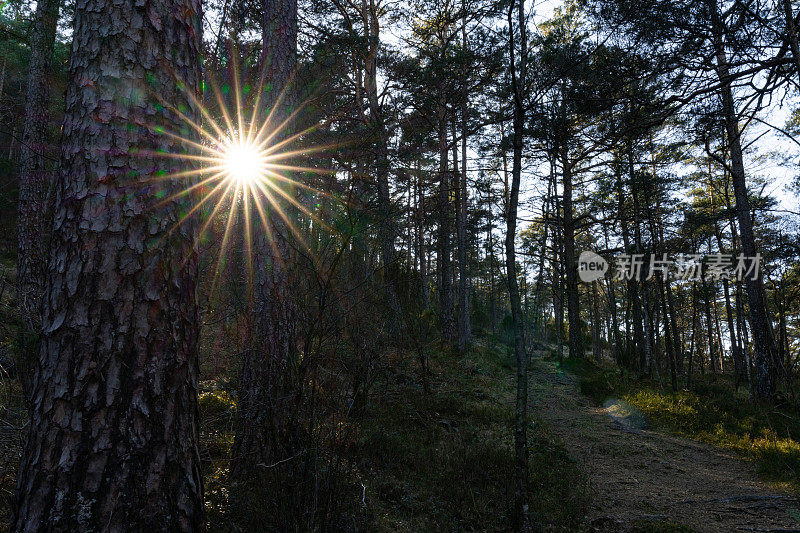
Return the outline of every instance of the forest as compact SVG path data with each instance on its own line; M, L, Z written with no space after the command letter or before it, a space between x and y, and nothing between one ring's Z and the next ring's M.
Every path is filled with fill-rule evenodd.
M0 0L0 532L564 531L663 532L800 531L800 3L787 0Z

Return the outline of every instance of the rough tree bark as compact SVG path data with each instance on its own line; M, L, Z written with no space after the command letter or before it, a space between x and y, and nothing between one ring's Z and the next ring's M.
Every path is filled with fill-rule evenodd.
M26 399L30 398L34 362L36 358L41 324L42 300L47 259L47 201L54 165L48 162L48 154L54 153L48 142L50 88L54 47L60 0L44 0L38 2L30 45L31 53L27 84L24 127L19 162L18 244L17 267L17 278L18 300L23 321L20 336L23 355L19 362L20 378Z
M183 128L173 105L191 116L197 115L190 92L199 97L201 4L194 0L159 0L109 3L80 0L76 4L60 174L55 188L53 223L39 357L33 381L30 421L15 497L12 531L197 531L204 526L202 487L197 440L197 345L198 321L195 291L197 268L192 221L178 224L190 198L173 196L187 185L167 176L190 169L188 161L155 155L160 151L183 153L189 147L152 126L175 130Z
M242 361L237 422L232 452L231 477L239 486L249 486L270 470L269 466L296 455L294 448L298 443L294 434L297 427L294 418L300 388L296 380L298 359L296 332L296 311L289 286L287 229L279 216L271 216L273 209L266 200L261 200L267 210L269 227L255 230L253 253L254 264L252 306L253 326ZM265 110L274 108L272 122L281 125L288 116L294 100L290 83L296 64L297 30L297 0L264 0L261 66L263 81L271 87L264 102ZM274 144L289 134L285 130L272 139Z

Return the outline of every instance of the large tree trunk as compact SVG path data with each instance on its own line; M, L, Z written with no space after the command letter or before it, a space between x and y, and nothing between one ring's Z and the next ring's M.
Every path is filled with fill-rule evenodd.
M19 180L17 280L19 306L23 321L20 336L22 351L19 373L25 397L29 399L41 325L42 302L48 238L47 233L48 208L47 201L54 164L48 162L48 156L54 153L48 142L50 91L53 55L60 0L43 0L38 2L30 45L31 51L27 85L24 128L19 161L20 172Z
M755 258L758 252L755 242L749 197L747 189L739 124L730 83L730 75L724 41L724 25L720 19L716 0L709 0L718 77L722 83L720 90L722 98L723 112L729 144L732 180L736 202L736 211L743 253L745 257ZM751 276L747 276L746 283L754 345L754 397L758 399L769 398L772 394L774 387L771 368L775 352L775 346L765 300L762 277L753 280Z
M287 260L288 249L281 229L272 227L273 241L264 232L256 237L254 245L254 287L252 311L254 324L243 355L239 391L238 412L231 464L231 476L239 488L267 489L261 482L266 474L281 475L273 466L279 464L286 469L292 469L297 465L280 462L297 456L298 452L295 448L302 443L298 437L297 405L301 398L298 380L298 353L296 341L296 315L289 287ZM275 216L270 224L277 224Z
M188 162L151 154L185 152L190 146L157 132L160 127L176 132L183 128L171 105L192 116L198 113L189 92L199 97L201 3L190 0L159 0L143 5L133 2L77 4L63 134L62 171L55 189L54 215L39 358L33 382L29 428L16 493L12 531L197 531L204 523L200 461L197 446L197 355L198 319L195 292L197 272L193 223L185 220L177 227L189 196L162 201L185 188L186 182L162 177L190 169ZM168 106L159 106L153 94L160 95Z
M254 270L252 305L253 323L242 362L237 422L231 462L231 476L239 488L266 489L261 482L264 475L280 474L273 469L278 462L284 468L295 468L288 458L297 458L295 447L302 444L296 434L299 425L296 417L300 391L298 379L298 355L296 333L296 312L289 281L289 247L286 241L288 229L280 217L271 215L277 208L268 207L267 227L256 228L253 248ZM286 120L295 99L290 84L296 64L297 28L297 0L264 0L263 43L261 66L265 84L270 86L269 96L264 102L265 110L274 108L272 122L279 125ZM276 144L289 135L284 130L271 140Z

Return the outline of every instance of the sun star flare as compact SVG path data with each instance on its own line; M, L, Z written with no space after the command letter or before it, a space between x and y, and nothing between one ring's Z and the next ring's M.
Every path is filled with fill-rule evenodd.
M228 180L243 186L251 186L265 178L268 170L267 165L267 157L265 151L255 144L242 139L236 139L223 144L220 150L225 173Z

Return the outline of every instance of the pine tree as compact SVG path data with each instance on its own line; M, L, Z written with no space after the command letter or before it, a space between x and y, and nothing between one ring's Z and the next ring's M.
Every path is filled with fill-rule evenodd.
M179 154L187 149L183 142L161 133L161 128L178 132L185 128L174 108L193 117L200 73L200 3L181 0L162 0L143 5L130 2L98 5L77 4L63 134L62 167L55 190L54 217L38 365L33 380L30 421L15 497L14 531L73 530L148 530L195 531L204 527L203 492L197 443L197 353L198 319L195 296L197 260L193 245L193 223L180 220L190 196L174 196L186 185L170 175L192 167L184 159L163 157L159 152Z

